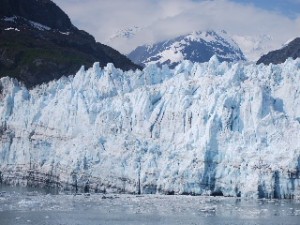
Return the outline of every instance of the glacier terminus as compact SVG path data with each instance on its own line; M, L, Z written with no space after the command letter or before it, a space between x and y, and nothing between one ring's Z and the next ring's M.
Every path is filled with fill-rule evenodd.
M17 81L7 77L0 79L0 183L49 186L64 190L84 191L112 193L218 195L263 198L300 198L300 60L287 60L284 64L267 66L243 62L237 63L219 62L215 55L209 62L200 64L184 61L172 69L150 65L143 70L124 72L109 64L102 70L98 63L86 70L82 67L75 76L63 77L56 81L41 85L29 90Z

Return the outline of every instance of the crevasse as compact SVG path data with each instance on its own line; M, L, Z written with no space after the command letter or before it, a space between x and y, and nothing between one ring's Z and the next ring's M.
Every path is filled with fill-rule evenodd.
M172 70L166 67L160 68L152 65L141 71L124 72L109 64L102 70L97 62L88 71L81 68L75 76L64 77L59 80L38 86L32 90L28 90L16 81L9 78L0 78L0 182L13 184L53 186L63 189L108 192L179 194L205 194L230 196L284 198L300 197L300 60L287 60L284 64L267 66L243 63L220 63L214 56L208 63L196 64L185 61Z

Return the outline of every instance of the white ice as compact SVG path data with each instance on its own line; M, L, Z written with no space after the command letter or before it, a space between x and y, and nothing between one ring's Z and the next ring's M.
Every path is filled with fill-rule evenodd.
M164 66L160 69L153 64L141 71L124 72L109 64L102 70L97 62L88 70L81 68L75 76L63 77L59 80L28 90L16 81L9 78L0 78L0 94L0 169L4 180L13 174L27 174L29 167L42 172L59 176L59 180L62 184L76 182L83 186L89 183L90 188L108 192L198 194L222 194L226 196L259 197L300 197L299 171L300 161L300 60L287 60L283 65L265 65L220 63L215 56L208 63L198 64L185 61L172 70Z

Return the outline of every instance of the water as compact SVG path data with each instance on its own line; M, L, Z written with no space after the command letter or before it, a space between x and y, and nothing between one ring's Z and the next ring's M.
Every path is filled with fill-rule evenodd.
M179 224L186 225L191 225L202 224L213 225L218 224L223 225L257 225L261 224L284 225L300 225L300 200L257 200L217 197L177 196L145 195L138 196L134 195L95 194L87 195L57 194L55 195L44 191L29 189L6 187L0 187L0 225L28 225L32 224L39 225L99 225L110 224L127 225L154 224L175 225Z

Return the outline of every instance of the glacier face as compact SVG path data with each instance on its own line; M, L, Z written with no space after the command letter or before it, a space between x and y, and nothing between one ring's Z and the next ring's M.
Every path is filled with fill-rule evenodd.
M11 78L0 78L0 114L1 123L0 132L0 181L11 183L31 182L32 178L39 182L50 183L52 178L63 188L82 188L96 191L138 193L191 194L205 194L250 197L300 197L300 60L287 60L284 64L267 66L241 63L220 63L214 56L209 62L201 64L185 61L172 70L165 66L159 68L154 65L146 67L143 71L125 72L114 68L112 64L108 64L104 69L100 69L98 63L86 71L82 68L74 77L64 77L59 80L28 90Z

